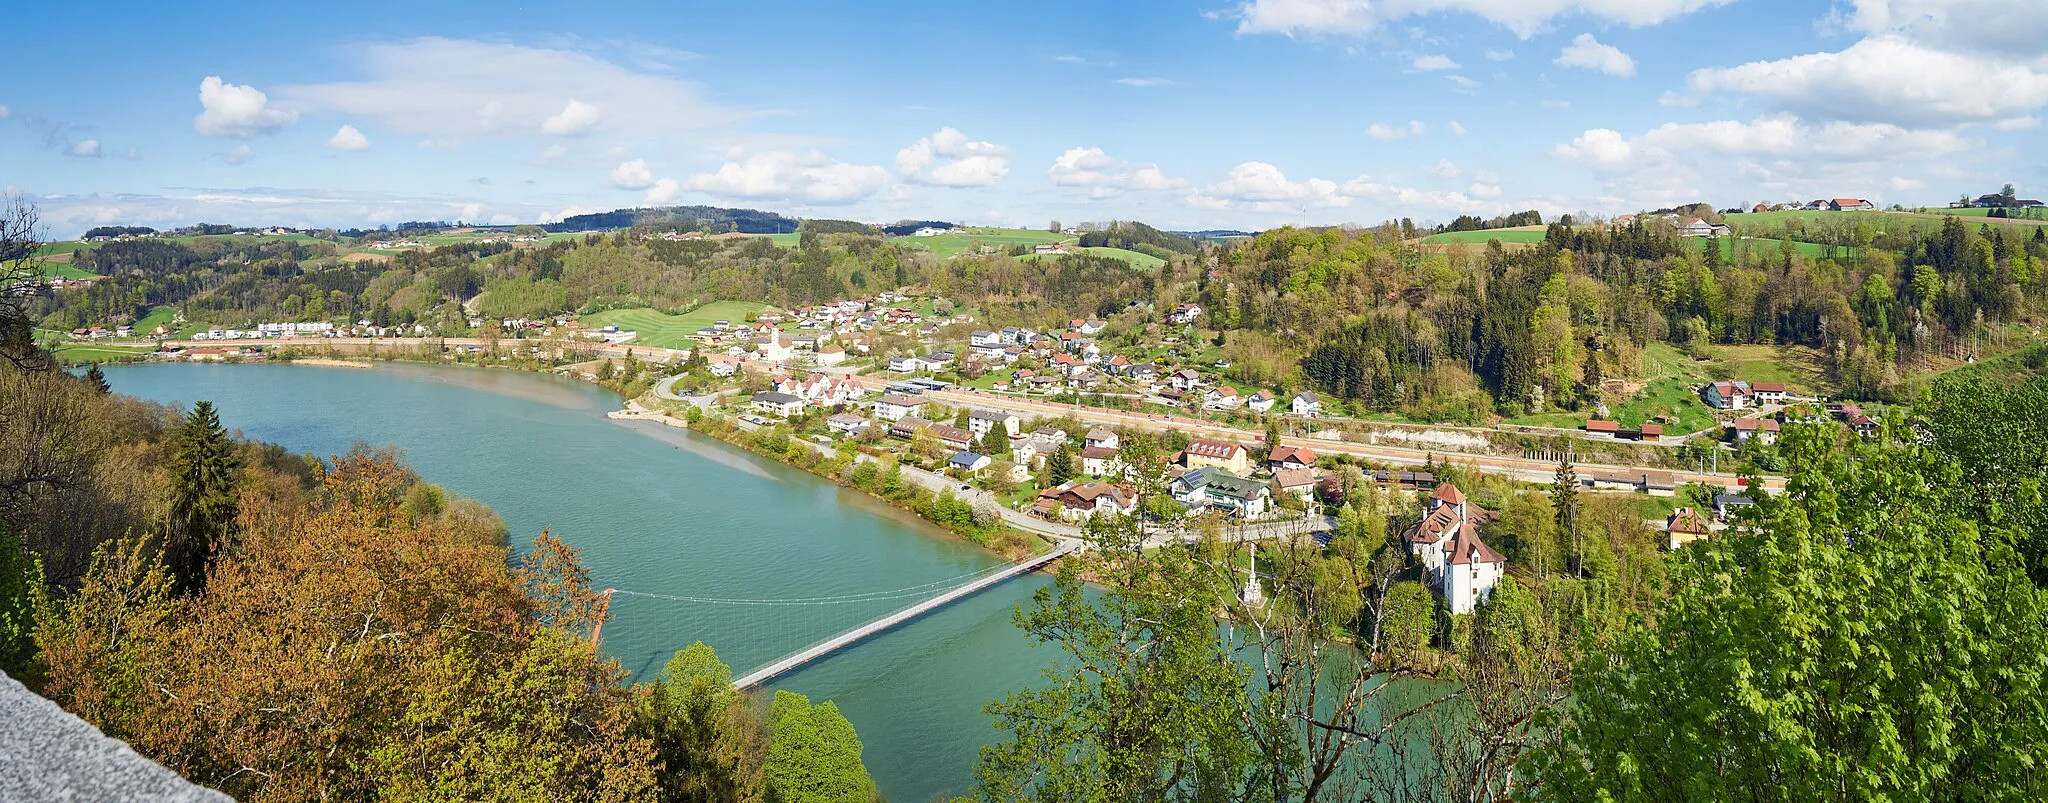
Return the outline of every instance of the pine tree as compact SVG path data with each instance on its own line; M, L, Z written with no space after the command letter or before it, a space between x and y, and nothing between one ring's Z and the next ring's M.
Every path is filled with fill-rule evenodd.
M1059 443L1048 456L1046 462L1047 481L1052 486L1061 485L1071 480L1074 473L1073 459L1067 443Z
M240 466L234 444L227 434L210 402L198 401L173 436L173 496L164 561L174 577L174 590L181 594L197 593L204 586L205 574L214 556L224 549L233 532L239 510L237 483Z
M1584 568L1583 546L1579 539L1579 532L1575 525L1579 510L1578 488L1579 484L1575 469L1569 459L1560 459L1551 491L1552 502L1560 532L1572 539L1577 573L1582 577Z
M90 366L84 375L84 379L98 391L103 394L111 393L111 388L99 366L95 364Z

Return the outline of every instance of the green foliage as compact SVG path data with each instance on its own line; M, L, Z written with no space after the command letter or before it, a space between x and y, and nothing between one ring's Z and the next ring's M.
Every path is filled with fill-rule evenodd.
M1046 478L1050 486L1061 485L1073 479L1076 472L1074 456L1067 442L1061 441L1046 458Z
M100 393L110 393L111 389L102 370L97 364L92 364L87 370L83 376L85 380Z
M1431 593L1418 582L1408 581L1395 584L1388 590L1382 613L1383 644L1398 655L1414 655L1427 647L1436 631L1435 600Z
M2048 791L2039 768L2048 760L2048 715L2039 704L2048 674L2048 601L2022 571L2011 525L1977 519L1955 497L1979 494L1949 459L1916 447L1839 449L1829 428L1797 425L1784 436L1793 471L1784 495L1764 498L1741 528L1678 553L1672 571L1673 594L1652 628L1627 635L1583 663L1573 686L1576 702L1557 742L1532 761L1542 798L1569 800L1754 799L2038 799Z
M2048 588L2048 377L2037 377L2020 385L1966 377L1935 382L1916 407L1934 440L1932 448L1954 463L1971 493L1957 498L1972 517L1988 524L2012 528L2015 548L2036 585Z
M36 652L34 639L36 603L40 597L44 580L40 561L28 553L22 541L8 529L4 520L0 520L0 672L20 679L30 667Z
M861 744L850 722L828 701L814 706L806 696L778 689L770 706L769 723L772 734L766 762L766 774L770 790L781 803L862 803L876 798L875 786L861 760Z
M743 696L732 689L730 669L701 641L677 652L636 705L636 731L652 741L663 765L656 777L664 801L730 801L745 799L758 793L760 785L759 724L751 720Z
M171 466L173 495L163 560L172 573L175 590L181 594L195 593L204 586L206 572L218 555L229 548L239 510L239 458L210 401L197 401L173 436Z

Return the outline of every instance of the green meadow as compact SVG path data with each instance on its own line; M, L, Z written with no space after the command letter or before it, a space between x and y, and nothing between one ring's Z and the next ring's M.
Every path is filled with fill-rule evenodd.
M715 301L680 315L670 315L648 308L631 308L612 310L580 316L579 320L587 327L595 329L609 324L639 332L638 343L665 348L690 348L695 344L690 338L697 330L710 326L715 320L727 320L737 325L766 308L765 304L737 301Z

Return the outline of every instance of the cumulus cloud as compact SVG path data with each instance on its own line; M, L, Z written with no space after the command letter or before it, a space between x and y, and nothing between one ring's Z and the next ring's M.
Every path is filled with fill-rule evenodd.
M1734 0L1248 0L1217 16L1236 19L1239 35L1272 33L1304 38L1365 35L1392 21L1410 17L1459 12L1473 14L1500 25L1526 39L1546 29L1554 18L1575 13L1608 22L1636 27L1654 25L1698 10L1726 5Z
M1467 189L1471 196L1478 199L1494 199L1501 196L1502 190L1498 185L1484 182L1475 182Z
M1423 136L1427 131L1427 125L1418 120L1411 120L1405 126L1378 122L1371 124L1364 132L1366 136L1377 141L1386 142L1409 136Z
M366 136L353 126L344 124L337 131L325 144L329 147L337 150L352 151L360 151L368 149L370 144Z
M800 154L786 150L744 155L733 155L715 172L694 175L682 186L722 197L792 201L817 204L846 204L869 197L893 182L889 172L882 167L857 165L834 161L817 152Z
M1158 77L1127 77L1116 79L1115 83L1132 87L1145 88L1169 85L1175 83L1169 79Z
M540 220L549 210L533 205L442 196L415 196L373 191L214 187L182 189L164 194L90 194L34 196L43 222L53 237L71 238L96 225L123 224L170 228L212 220L259 220L267 224L304 228L371 226L408 220L461 219L478 220L488 216L511 215L520 220Z
M1974 53L1938 50L1892 33L1861 40L1842 52L1808 54L1784 59L1697 70L1689 78L1690 85L1698 91L1729 91L1765 97L1778 107L1804 117L1913 125L1939 125L1992 121L2024 115L2048 103L2048 68Z
M267 95L252 86L229 84L217 76L208 76L201 82L199 96L203 111L193 119L194 130L202 135L244 138L271 133L298 120L298 112L270 107Z
M1446 56L1437 54L1419 56L1412 60L1410 65L1413 70L1420 71L1456 70L1462 68L1459 63Z
M677 199L681 194L681 185L673 179L664 177L649 186L643 196L643 205L658 205L670 203Z
M1239 209L1251 211L1304 211L1349 206L1351 198L1339 193L1336 183L1325 179L1311 178L1297 182L1288 179L1280 169L1270 163L1254 161L1239 164L1232 169L1225 180L1202 188L1188 197L1189 203L1197 207L1215 209Z
M1447 159L1440 159L1440 161L1430 169L1430 173L1441 180L1457 180L1462 174L1462 170L1456 165Z
M1458 91L1469 93L1481 85L1479 81L1475 80L1463 75L1452 74L1444 77L1458 87Z
M1632 146L1620 132L1609 129L1589 129L1571 142L1557 145L1551 150L1554 156L1601 170L1617 169L1627 164L1632 154Z
M1632 77L1636 71L1636 65L1633 59L1616 47L1601 43L1590 33L1582 33L1573 39L1571 43L1562 49L1554 63L1568 68L1587 69L1618 77Z
M254 158L253 149L248 144L243 144L232 149L223 156L223 160L230 165L238 165L243 164Z
M619 164L610 172L610 180L613 186L623 189L645 189L654 183L654 178L648 165L644 160L634 159Z
M908 181L931 185L953 187L989 186L1001 181L1009 172L1009 152L1007 148L990 142L969 140L965 134L950 127L944 127L930 136L923 138L899 151L895 161L896 170Z
M85 139L74 144L69 151L69 155L76 157L95 158L102 156L100 143L94 139Z
M277 87L280 101L307 112L330 112L371 121L385 130L447 142L532 136L537 133L559 136L600 133L621 137L662 137L672 141L693 134L709 136L766 112L727 107L707 101L701 85L669 75L638 71L592 54L564 47L532 47L506 43L427 37L417 39L350 46L340 54L364 75L358 79Z
M1449 129L1455 137L1462 138L1466 136L1469 131L1459 121L1453 120L1448 123Z
M1076 147L1062 153L1048 170L1048 177L1056 186L1086 188L1090 198L1099 199L1113 197L1132 190L1165 190L1186 189L1189 185L1185 180L1167 177L1154 164L1141 164L1115 159L1098 147Z
M1389 210L1397 210L1405 213L1417 210L1439 211L1449 213L1472 213L1486 210L1488 205L1457 191L1440 192L1383 183L1368 175L1361 175L1342 185L1341 191L1346 197L1372 201Z

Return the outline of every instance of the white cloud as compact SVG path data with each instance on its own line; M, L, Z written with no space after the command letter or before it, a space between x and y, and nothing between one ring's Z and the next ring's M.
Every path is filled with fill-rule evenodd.
M75 143L68 152L72 157L97 158L102 155L100 143L94 139L87 139Z
M2030 116L1999 120L1994 126L1997 130L2008 131L2026 130L2038 127L2043 123L2039 117Z
M1659 97L1657 102L1661 105L1670 107L1697 108L1700 104L1700 99L1694 95L1682 95L1676 92L1667 90Z
M227 84L219 76L207 76L200 85L199 96L203 111L193 119L194 130L203 135L245 138L273 132L297 120L299 113L270 107L267 96L252 86Z
M1448 123L1449 129L1455 137L1462 138L1466 136L1469 131L1460 122L1453 120Z
M849 164L832 160L817 152L800 154L785 150L744 155L732 155L716 172L693 175L683 187L729 198L764 199L820 204L846 204L867 198L890 184L892 180L888 171L881 167Z
M1587 69L1618 77L1632 77L1636 71L1636 65L1633 59L1616 47L1601 43L1590 33L1582 33L1563 49L1555 60L1556 64L1570 68Z
M636 190L646 188L654 184L655 180L648 165L644 160L634 159L619 164L610 172L610 180L613 186L622 189Z
M1280 169L1269 163L1253 161L1239 164L1231 170L1226 180L1206 186L1187 197L1189 204L1202 208L1275 212L1286 211L1303 211L1348 206L1352 198L1339 193L1336 183L1325 179L1311 178L1298 182L1288 180Z
M1899 35L1933 48L1962 53L1990 53L2034 62L2038 67L2048 60L2041 43L2048 40L2048 6L2037 2L2010 2L2006 0L1853 0L1853 11L1845 26L1871 36Z
M1126 77L1124 78L1116 79L1115 83L1127 86L1143 88L1170 85L1175 83L1169 79L1158 77Z
M1974 53L1960 53L1934 49L1891 33L1862 40L1839 53L1817 53L1732 67L1699 69L1690 76L1691 87L1703 91L1733 91L1769 98L1777 107L1811 118L1918 125L1944 125L2005 119L2030 113L2048 103L2048 68Z
M1453 70L1462 68L1459 63L1444 55L1433 54L1416 57L1411 63L1411 69L1418 71L1426 71Z
M670 203L677 199L681 194L681 185L673 179L665 177L651 184L643 196L643 205L660 205Z
M1098 147L1075 147L1062 153L1048 170L1048 178L1057 186L1087 188L1089 198L1098 199L1113 197L1132 190L1159 190L1186 189L1189 185L1185 180L1167 177L1154 164L1141 164L1115 159Z
M1545 29L1554 18L1574 13L1604 21L1636 27L1654 25L1691 12L1728 4L1734 0L1246 0L1230 11L1216 16L1235 17L1239 34L1273 33L1306 38L1336 35L1354 36L1369 33L1388 22L1408 17L1457 12L1471 13L1498 24L1526 39Z
M1404 214L1419 210L1439 211L1453 213L1470 213L1483 211L1489 207L1460 192L1439 192L1382 183L1367 175L1360 175L1342 186L1341 191L1346 197L1374 201L1389 210Z
M342 53L365 74L361 79L280 87L276 91L292 108L341 114L370 120L388 131L446 141L596 133L622 137L660 137L670 141L725 132L762 112L721 106L705 100L701 85L666 75L637 71L578 50L430 37L353 46Z
M1462 171L1458 166L1446 159L1442 159L1430 169L1430 173L1441 180L1456 180L1462 175Z
M1467 92L1468 93L1481 85L1479 81L1470 78L1462 75L1452 74L1444 77L1459 87L1459 91Z
M594 105L570 98L560 112L544 120L541 125L541 130L545 133L560 136L580 136L589 132L599 121L601 116L598 108Z
M1409 136L1423 136L1427 131L1427 125L1418 120L1412 120L1404 126L1373 122L1364 132L1367 137L1379 141L1385 142Z
M1633 147L1619 132L1609 129L1591 129L1578 136L1570 143L1557 145L1552 150L1552 154L1562 159L1587 165L1598 170L1614 170L1627 164L1633 152Z
M366 136L353 126L344 124L337 131L326 143L328 147L339 150L350 151L360 151L368 149L370 144Z
M4 119L9 117L13 114L11 108L5 105L0 105L0 119Z
M1007 148L990 142L969 140L965 134L950 127L944 127L930 136L923 138L899 151L895 163L896 170L911 182L950 187L988 186L998 183L1007 175L1009 168L1009 152Z
M568 154L568 149L564 146L560 144L551 144L542 151L540 158L543 162L551 162L559 159Z
M1513 50L1502 50L1488 49L1484 52L1486 58L1493 61L1503 61L1512 60L1516 55Z
M1467 189L1471 196L1475 198L1488 200L1500 197L1502 193L1501 188L1496 184L1481 182L1475 182Z
M1922 189L1926 186L1926 182L1920 180L1910 179L1898 176L1893 176L1889 182L1890 188L1895 191L1910 191Z
M243 144L232 149L224 155L223 160L230 165L238 165L243 164L254 158L253 149L248 144Z

